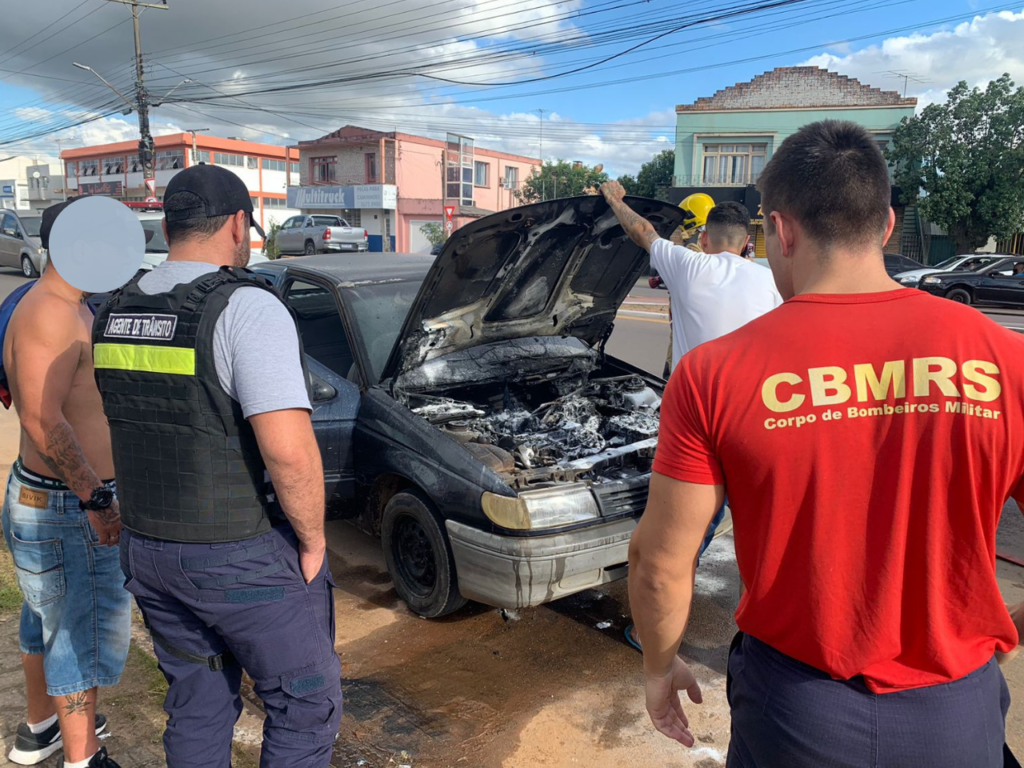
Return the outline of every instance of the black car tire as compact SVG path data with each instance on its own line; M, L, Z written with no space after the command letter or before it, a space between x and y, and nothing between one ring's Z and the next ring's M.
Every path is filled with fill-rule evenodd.
M23 255L21 261L22 275L27 278L36 278L40 276L38 271L35 267L28 255Z
M312 240L307 240L304 247L304 255L315 255L317 252L315 244Z
M972 302L972 296L968 290L961 288L955 288L946 293L946 298L961 304L970 305Z
M404 491L391 498L384 510L381 531L384 558L397 592L412 611L425 618L438 618L458 610L468 601L459 593L454 559L442 518L427 499L417 491Z

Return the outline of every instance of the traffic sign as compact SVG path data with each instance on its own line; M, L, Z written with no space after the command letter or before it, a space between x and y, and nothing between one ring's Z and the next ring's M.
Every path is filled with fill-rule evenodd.
M446 229L450 232L453 230L453 222L449 219L445 224Z
M154 196L149 196L145 198L144 202L149 203L159 203L159 199Z
M156 184L156 178L145 178L145 184L149 191L149 196L155 196Z
M444 208L447 222L450 224L452 221L453 215L455 211L455 206L445 206ZM450 225L447 229L451 229Z

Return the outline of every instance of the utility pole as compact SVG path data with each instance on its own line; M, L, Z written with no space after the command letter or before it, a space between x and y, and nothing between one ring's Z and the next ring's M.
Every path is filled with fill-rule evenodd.
M211 130L208 128L200 128L198 129L186 129L186 132L190 133L192 138L192 150L191 165L195 165L198 164L198 158L196 136L196 132L205 132Z
M62 188L63 196L63 200L67 202L67 185L68 181L67 170L67 165L62 156L62 140L58 135L55 139L58 149L58 158L61 166L63 181ZM72 136L68 136L67 140L72 140L77 137Z
M156 190L154 144L150 129L149 116L150 99L144 81L144 66L139 23L140 8L167 10L166 0L156 3L147 3L136 0L106 0L112 2L117 2L131 7L133 22L136 68L136 90L134 103L118 91L100 75L89 67L75 63L76 67L92 72L138 113L140 136L138 147L148 197L155 197ZM189 81L185 80L170 91ZM169 91L163 98L169 95Z
M538 109L537 111L540 117L540 138L539 151L541 168L542 190L542 201L546 200L546 181L544 177L543 139L544 114L546 110L542 109Z

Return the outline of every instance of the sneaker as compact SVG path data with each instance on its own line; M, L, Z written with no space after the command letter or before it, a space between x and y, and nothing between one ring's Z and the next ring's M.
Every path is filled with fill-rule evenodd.
M88 768L121 768L119 764L109 757L105 747L101 747L97 753L91 758L88 764ZM65 762L63 757L58 761L57 768L63 768Z
M15 744L8 757L10 761L16 764L29 766L38 764L62 749L63 743L59 727L59 722L55 722L51 727L38 734L32 732L26 723L22 723L18 726ZM97 714L95 718L96 735L102 733L107 725L107 718L101 714Z

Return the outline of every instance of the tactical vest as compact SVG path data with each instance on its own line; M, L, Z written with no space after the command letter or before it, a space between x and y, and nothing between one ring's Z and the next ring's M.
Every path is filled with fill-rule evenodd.
M190 283L180 284L171 291L150 296L139 289L140 273L102 305L96 315L92 335L96 378L110 429L121 516L125 527L143 535L170 541L206 543L236 541L258 536L270 529L267 476L256 438L237 401L224 392L216 371L213 344L215 326L235 289L254 286L276 294L264 279L246 271L224 267Z

